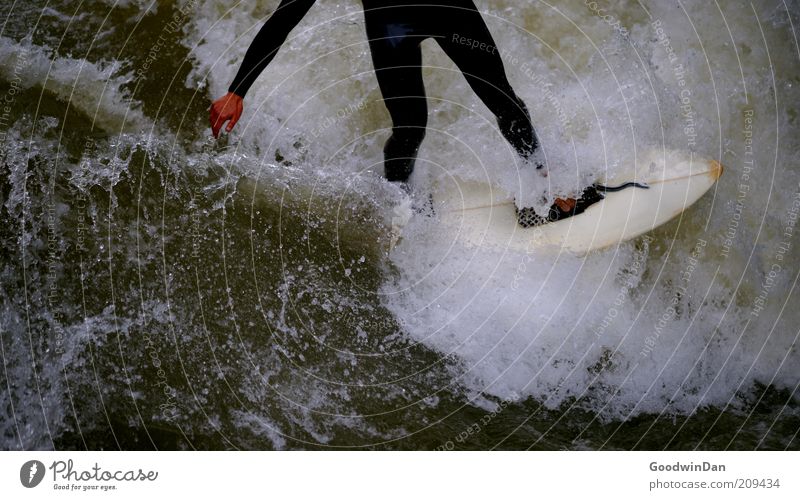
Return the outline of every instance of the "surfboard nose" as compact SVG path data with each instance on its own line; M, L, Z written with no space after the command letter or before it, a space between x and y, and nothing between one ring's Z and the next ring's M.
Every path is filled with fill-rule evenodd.
M724 170L723 165L719 162L715 160L710 160L710 169L709 174L714 182L715 181L718 180L721 176Z

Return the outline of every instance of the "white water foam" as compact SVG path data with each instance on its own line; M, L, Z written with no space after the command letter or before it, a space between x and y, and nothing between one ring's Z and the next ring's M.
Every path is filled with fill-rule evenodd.
M798 381L795 335L790 328L799 312L782 308L795 276L789 265L770 289L766 312L756 317L753 304L773 262L780 235L762 228L785 225L797 189L798 173L786 167L797 162L797 137L790 135L797 106L774 106L776 91L784 104L797 102L797 90L781 70L797 66L787 15L781 10L724 9L725 20L736 32L735 48L721 15L713 5L690 6L687 13L677 4L648 6L648 12L621 2L609 2L609 9L626 28L624 35L581 2L557 6L520 7L518 3L496 0L485 5L488 22L503 53L510 80L531 111L549 165L549 176L530 179L498 132L492 118L451 63L431 41L424 43L425 76L430 106L429 132L418 157L416 187L449 175L490 179L543 207L556 196L577 193L583 186L634 160L641 149L660 146L692 150L705 157L719 158L729 167L717 190L646 244L641 241L586 257L512 254L460 246L440 239L434 220L414 219L392 259L402 277L385 285L386 301L409 335L444 354L455 353L467 369L463 384L475 394L528 394L555 406L576 397L605 416L619 417L636 411L689 411L706 404L725 405L757 381L792 388ZM246 97L245 117L234 134L242 151L259 155L303 141L303 167L312 171L334 169L344 175L380 175L380 148L389 126L369 64L358 6L318 3ZM197 13L187 41L198 61L193 78L209 82L213 97L223 94L254 34L276 2L248 10L231 1L205 4ZM759 182L749 182L744 211L735 204L746 156L745 118L751 109L758 118L753 134ZM319 127L325 118L366 99L367 106L331 127ZM766 50L755 14L765 26L779 89L773 90ZM399 197L386 199L388 220ZM735 220L737 232L730 239L725 236ZM687 276L684 289L675 288Z
M49 49L33 44L28 40L17 42L0 36L0 76L20 89L39 87L54 95L91 118L96 126L103 130L111 132L121 132L139 130L145 127L147 121L141 111L137 102L130 99L122 89L123 85L133 80L132 74L120 74L121 63L117 61L93 63L82 59L63 57L52 58Z

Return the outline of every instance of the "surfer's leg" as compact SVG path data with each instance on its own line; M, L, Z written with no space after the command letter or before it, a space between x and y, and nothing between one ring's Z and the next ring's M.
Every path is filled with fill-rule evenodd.
M405 32L403 25L385 25L388 36L380 31L370 29L368 18L368 35L375 71L384 102L392 119L392 133L384 147L384 160L386 178L390 181L403 182L407 181L413 170L417 152L425 136L427 121L427 107L421 66L422 58L419 40L408 37L398 40Z
M496 117L499 128L502 134L523 158L528 158L538 149L538 141L526 105L515 93L507 79L503 63L491 34L479 12L472 6L468 9L451 9L454 13L447 32L436 38L437 42L463 73L468 83L482 101Z

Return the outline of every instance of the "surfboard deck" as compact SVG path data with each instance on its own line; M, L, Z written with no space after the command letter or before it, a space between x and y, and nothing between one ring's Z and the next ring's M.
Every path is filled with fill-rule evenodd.
M437 186L433 191L433 210L446 232L443 236L454 238L466 245L499 247L522 252L532 252L539 249L567 250L574 253L583 253L609 247L636 237L667 222L684 211L706 193L723 173L723 167L718 161L693 157L690 153L660 149L647 152L639 157L637 164L621 170L612 178L605 179L603 184L611 186L632 182L648 185L647 189L632 187L615 192L604 193L604 199L588 207L583 213L561 220L534 227L525 228L518 224L513 195L489 183L463 180L452 176L445 185Z

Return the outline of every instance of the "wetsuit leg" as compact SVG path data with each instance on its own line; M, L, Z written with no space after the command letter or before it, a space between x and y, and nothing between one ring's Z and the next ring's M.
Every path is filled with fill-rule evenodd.
M411 36L412 26L404 23L388 23L383 20L370 20L370 13L366 11L367 21L367 31L375 72L384 101L392 120L392 134L384 146L385 174L388 181L406 182L413 170L417 152L425 136L428 114L421 66L422 58L420 43L422 37Z
M453 12L450 22L446 24L449 30L436 37L437 42L463 73L468 83L482 101L496 117L499 128L503 135L523 158L528 158L538 149L538 141L527 109L523 101L516 95L507 79L502 60L498 52L494 41L481 15L475 7L473 2L464 2L465 7L449 9Z

